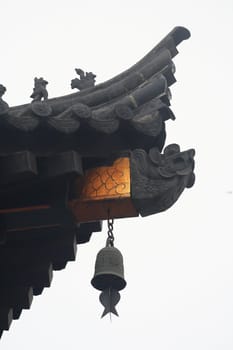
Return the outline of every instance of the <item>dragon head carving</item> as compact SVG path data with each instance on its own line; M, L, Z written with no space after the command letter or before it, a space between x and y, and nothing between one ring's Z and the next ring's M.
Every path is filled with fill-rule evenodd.
M193 171L194 167L194 159L195 151L192 149L181 152L180 147L176 144L171 144L165 148L163 154L160 154L157 148L153 148L147 153L143 150L137 149L131 152L131 164L132 198L137 209L142 216L145 216L157 213L165 210L172 206L186 187L189 188L194 184L195 176Z

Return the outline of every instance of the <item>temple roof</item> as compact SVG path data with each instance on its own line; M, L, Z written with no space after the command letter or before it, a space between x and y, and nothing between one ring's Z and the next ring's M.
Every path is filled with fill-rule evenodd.
M95 191L103 187L108 191L116 189L116 196L121 212L125 211L122 205L119 189L125 188L125 183L122 179L124 168L110 169L118 158L124 157L128 159L125 163L129 164L127 183L129 194L124 203L131 203L130 216L146 216L166 210L173 205L185 188L191 187L194 182L194 150L181 151L177 144L168 145L161 154L166 139L165 126L166 120L175 118L170 108L170 87L175 81L175 67L172 59L178 52L176 47L191 34L184 27L176 27L140 61L129 69L104 83L92 87L96 75L86 72L85 88L79 92L64 96L49 99L46 87L48 82L42 78L35 78L35 86L31 96L33 102L10 108L2 97L6 90L4 86L0 85L0 267L1 288L0 293L0 338L3 330L8 330L13 319L18 319L23 309L29 309L34 295L42 294L43 288L50 286L53 270L62 270L69 261L75 260L76 244L88 242L93 232L101 231L101 220L107 217L91 217L90 221L82 220L71 209L80 208L80 195L74 196L73 189L78 181L83 182L87 173L93 171L91 184ZM100 205L102 211L108 212L113 200L104 198ZM90 209L90 201L82 203L83 210ZM77 74L85 76L82 70L76 69ZM94 199L92 204L95 209L98 201ZM73 88L78 82L72 81ZM105 167L102 171L97 167ZM119 176L120 182L115 182ZM82 82L78 80L80 87Z
M174 76L175 68L172 58L178 53L176 46L191 35L184 27L176 27L140 61L129 69L106 82L100 84L69 95L48 99L42 100L36 98L30 103L10 108L7 103L0 98L0 152L5 154L27 149L41 155L65 151L72 149L78 151L81 155L96 156L106 155L109 151L113 152L128 149L143 148L147 150L153 146L157 146L161 151L165 141L165 120L174 119L174 115L169 106L171 95L169 87L176 81ZM46 87L47 81L35 78L35 82L41 82L47 95ZM31 97L36 96L35 91Z

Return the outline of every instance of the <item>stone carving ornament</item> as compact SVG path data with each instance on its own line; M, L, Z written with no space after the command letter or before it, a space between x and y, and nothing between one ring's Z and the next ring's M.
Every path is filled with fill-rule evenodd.
M33 101L31 102L37 102L42 100L43 99L44 101L48 99L48 93L46 87L46 86L48 83L47 81L42 78L43 77L37 78L35 76L34 81L34 86L32 95L29 97L33 98Z
M8 104L4 101L3 101L2 97L6 91L6 88L2 85L0 83L0 115L2 115L8 112L9 108Z
M134 150L131 154L132 180L132 195L134 199L135 205L142 216L145 216L160 212L165 210L172 206L186 187L189 188L193 185L195 180L194 169L194 157L195 153L194 149L181 152L178 144L171 144L165 148L162 155L156 147L151 149L147 152L141 149Z

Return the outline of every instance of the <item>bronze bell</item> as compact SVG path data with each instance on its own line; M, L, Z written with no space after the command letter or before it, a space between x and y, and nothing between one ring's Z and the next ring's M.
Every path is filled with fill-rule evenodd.
M91 281L91 284L97 289L103 291L100 295L99 299L101 303L104 307L102 317L109 313L111 318L111 312L117 316L118 316L115 306L119 302L120 298L119 290L121 290L126 287L126 282L124 278L124 274L123 257L121 253L118 249L113 246L113 240L111 237L107 241L106 247L100 250L97 256L95 266L95 271L94 276Z
M107 246L100 250L97 256L95 266L95 271L94 276L91 281L92 286L95 288L102 291L110 288L114 289L118 291L126 287L126 282L124 278L124 274L123 257L121 253L118 249L113 246L108 246Z
M91 284L97 289L102 291L100 295L99 299L104 308L103 312L102 317L109 313L111 319L111 312L117 316L118 314L115 307L120 300L120 296L119 291L126 287L126 282L124 278L124 274L123 257L121 253L118 249L114 247L114 243L113 226L114 219L110 219L110 213L109 211L108 226L108 237L106 243L106 247L100 250L97 256L95 266L95 271L94 276L91 281Z

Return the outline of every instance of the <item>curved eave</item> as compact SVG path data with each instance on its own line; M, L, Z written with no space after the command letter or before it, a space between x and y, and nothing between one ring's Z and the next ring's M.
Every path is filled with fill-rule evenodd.
M77 98L80 99L97 92L98 91L103 89L108 88L112 85L140 71L153 61L159 61L158 57L158 53L162 51L168 51L171 59L179 52L176 47L184 40L188 39L190 36L189 30L184 27L177 26L156 45L152 50L137 63L127 70L114 77L103 83L99 84L94 87L86 89L82 91L64 96L50 99L49 100L51 104L55 104L59 101L71 100L72 101ZM9 110L14 111L28 106L28 104L13 107Z
M50 132L67 135L76 133L83 134L85 129L85 137L94 132L110 135L117 132L121 133L117 142L121 142L122 134L127 134L126 130L134 135L134 140L140 134L147 138L158 138L160 134L164 132L164 122L168 119L174 119L174 115L169 108L170 102L170 92L169 87L176 81L174 75L175 67L171 59L178 53L176 46L191 35L184 27L176 27L140 61L129 69L104 83L77 93L50 99L44 102L32 103L9 108L6 112L2 113L0 122L3 133L13 129L15 133L26 132L32 135L36 132L38 137L41 128ZM134 148L138 144L133 142L133 145L127 144L127 148ZM72 148L79 150L80 146L72 144ZM147 146L153 146L151 140ZM15 149L20 150L24 146L20 146ZM29 140L28 148L31 149ZM163 144L158 145L160 149ZM138 145L143 148L143 144Z

